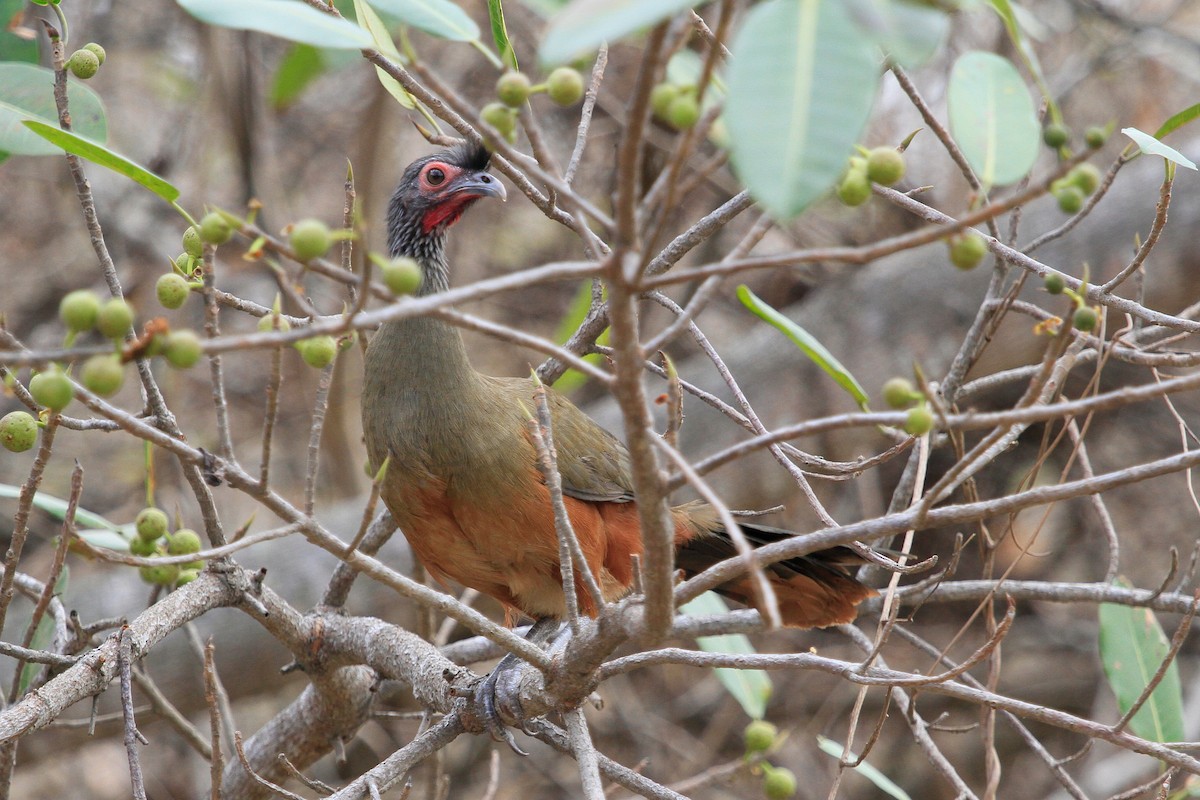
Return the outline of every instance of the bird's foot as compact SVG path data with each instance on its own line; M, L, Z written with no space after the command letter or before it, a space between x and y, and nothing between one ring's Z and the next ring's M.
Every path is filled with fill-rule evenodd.
M502 719L500 713L501 705L513 719L521 720L520 704L516 697L519 688L514 680L519 676L517 668L522 661L510 654L499 662L496 666L477 686L475 693L475 700L479 715L487 731L494 741L506 743L517 755L526 756L530 755L518 745L511 730Z

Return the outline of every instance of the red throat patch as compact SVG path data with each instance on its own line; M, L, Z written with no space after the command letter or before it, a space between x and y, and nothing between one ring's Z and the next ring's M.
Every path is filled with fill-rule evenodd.
M452 195L443 202L426 211L421 221L423 232L428 234L440 225L449 226L457 222L469 205L476 200L480 198L476 195L468 194Z

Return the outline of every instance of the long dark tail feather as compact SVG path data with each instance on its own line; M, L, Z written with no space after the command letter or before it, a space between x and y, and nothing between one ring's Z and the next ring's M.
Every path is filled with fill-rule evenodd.
M878 594L875 590L860 583L852 577L850 569L865 562L850 548L839 546L772 564L765 570L776 596L781 617L785 625L799 628L824 627L854 621L859 602ZM695 534L677 550L676 565L690 577L717 563L737 556L737 549L722 525L714 521L694 519L699 515L687 514ZM740 528L753 546L758 547L794 537L792 532L772 527L741 523ZM751 580L744 576L715 588L717 592L746 605L758 607Z

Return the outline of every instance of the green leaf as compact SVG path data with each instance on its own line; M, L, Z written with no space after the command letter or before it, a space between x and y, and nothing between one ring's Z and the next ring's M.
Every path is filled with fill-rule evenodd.
M59 520L65 519L66 511L68 504L66 500L40 492L33 496L32 504ZM77 525L106 529L112 531L121 531L122 527L115 524L100 515L82 508L77 508L75 517ZM0 484L0 498L7 499L18 499L20 495L20 487L8 484Z
M270 92L270 101L274 109L281 110L292 104L309 84L325 72L326 66L320 49L310 44L295 43L291 46L281 61L276 71Z
M36 121L26 120L23 125L62 149L119 173L150 190L168 202L173 203L180 195L180 191L166 180L124 157L97 143L51 125Z
M715 675L725 688L738 702L751 719L763 719L773 686L770 677L762 670L745 670L720 667L715 669ZM750 640L743 634L728 634L696 638L698 646L707 652L742 654L753 654L757 652ZM683 613L697 615L710 615L727 613L729 609L721 597L712 592L705 592L678 609Z
M48 613L44 613L40 619L30 642L30 648L36 650L44 650L51 645L55 626L53 617ZM18 696L23 695L41 671L45 665L36 663L28 663L23 666L18 687ZM64 564L53 589L55 595L62 596L66 591L69 581L69 566Z
M0 64L0 150L16 155L57 155L62 151L24 128L21 123L27 120L35 120L57 126L58 115L54 98L54 71L30 64L6 62ZM76 81L68 81L67 95L74 129L80 134L99 141L107 138L106 116L102 101L94 91Z
M0 28L0 56L4 61L37 64L39 60L38 40L23 38L7 28L7 24L2 24ZM7 23L23 11L23 0L0 0L0 23Z
M503 8L502 0L488 0L488 6L489 16L494 42L501 59L508 68L515 71L519 70L518 61L507 31Z
M961 56L953 67L948 92L949 119L951 131L966 158L986 186L1011 184L1023 178L1033 166L1039 152L1041 133L1029 92L1015 66L1007 60L992 53L973 51Z
M728 97L724 118L728 131L735 171L752 196L776 218L784 221L796 215L832 186L845 169L847 160L866 123L879 81L879 67L873 46L853 27L843 3L817 0L769 0L751 9L731 46L733 57L727 75Z
M1160 156L1176 164L1197 171L1197 165L1178 151L1160 142L1157 138L1132 127L1126 127L1121 130L1122 133L1133 140L1144 154Z
M440 38L456 41L471 41L479 39L480 33L478 26L459 6L447 0L370 0L371 4L381 12L391 15L401 22Z
M1062 123L1062 114L1050 90L1035 53L1022 34L1021 17L1029 24L1032 17L1020 7L1012 5L1008 0L988 0L990 6L1001 19L1014 46L1022 61L1033 78L1047 104L1049 117L1052 122Z
M1099 648L1103 667L1122 714L1127 712L1145 689L1169 651L1169 642L1152 610L1116 604L1104 603L1099 606ZM1185 737L1182 715L1182 694L1177 664L1173 662L1167 669L1163 678L1131 721L1129 727L1138 736L1156 742L1182 741ZM1113 585L1129 589L1129 582L1119 578Z
M385 23L367 3L366 0L354 0L355 13L359 22L370 34L378 51L396 62L403 60ZM415 108L415 100L399 82L380 67L376 66L376 74L381 84L397 101L403 107L410 109Z
M616 41L636 31L650 27L678 13L702 4L703 0L573 0L567 7L553 17L539 50L539 60L546 65L562 64L598 49L603 43Z
M191 15L208 24L235 29L255 31L310 45L338 49L363 49L372 47L371 39L362 29L345 19L324 13L297 0L177 0L178 4Z
M77 536L92 546L121 552L128 553L130 539L136 535L135 527L132 523L123 527L123 532L119 532L105 529L93 529L77 530Z
M589 279L582 282L555 334L555 341L566 342L584 320L591 309L592 283ZM565 371L553 384L554 388L560 392L567 393L585 384L588 379L588 375L572 368ZM590 363L599 364L604 358L599 354L591 354L583 358ZM597 339L597 343L606 344L609 336L609 329L605 329Z
M1184 125L1200 116L1200 103L1197 103L1169 118L1154 134L1155 139L1161 139Z
M746 285L742 284L737 287L737 296L745 306L762 319L790 338L812 361L829 375L850 394L864 411L868 410L868 397L864 389L854 377L818 340L796 323L757 297Z
M950 28L950 17L942 10L927 4L916 3L905 0L845 0L852 21L858 28L881 48L887 56L907 69L923 65L943 46Z
M864 761L852 769L867 779L883 792L896 800L911 800L910 796L901 788L875 767ZM844 750L843 745L819 734L817 738L818 746L823 752L841 760ZM848 760L855 760L859 757L851 752L848 756Z

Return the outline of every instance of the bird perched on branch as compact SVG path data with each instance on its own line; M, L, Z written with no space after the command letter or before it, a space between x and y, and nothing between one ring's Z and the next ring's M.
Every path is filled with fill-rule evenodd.
M452 580L499 600L511 621L521 613L537 621L564 617L565 605L552 503L526 425L533 389L530 379L488 377L472 369L458 329L435 318L419 317L384 323L371 341L366 358L362 410L365 438L373 471L390 458L380 493L422 565L438 580ZM562 396L549 389L548 400L566 507L586 560L607 602L626 594L633 581L633 557L643 552L628 455L622 443ZM390 253L415 259L423 272L422 295L447 290L450 277L444 249L447 230L480 197L506 198L504 186L488 172L489 155L482 147L463 145L416 160L406 170L390 202L387 225ZM852 550L839 547L776 563L766 569L785 626L819 627L852 621L859 602L875 593L849 576L847 564L862 562ZM737 553L712 506L691 502L673 509L678 567L692 575ZM743 523L744 534L754 544L774 543L792 534L776 529ZM748 577L722 586L717 590L743 603L755 603ZM578 608L593 616L598 608L575 572Z

